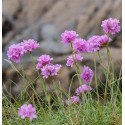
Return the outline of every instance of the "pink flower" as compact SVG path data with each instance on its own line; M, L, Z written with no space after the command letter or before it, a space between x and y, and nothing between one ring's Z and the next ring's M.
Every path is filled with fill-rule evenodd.
M35 118L37 118L36 111L36 109L30 104L26 104L22 105L19 109L18 107L18 116L21 116L22 119L29 118L30 122L31 121Z
M44 78L48 78L50 76L56 76L57 75L59 71L62 66L58 64L55 65L51 64L49 65L45 65L41 70L41 74L42 74Z
M79 95L83 93L83 92L86 93L87 91L91 91L92 90L91 86L86 85L88 84L84 84L80 86L76 89L76 94Z
M73 96L71 97L71 101L73 104L77 104L80 100L78 96Z
M96 35L88 39L87 43L86 47L87 45L86 49L87 47L87 52L92 52L90 53L98 51L100 46L99 41L98 43L99 37L100 36L96 36Z
M98 38L98 43L99 41L100 46L108 42L111 42L112 41L111 38L106 35L103 35Z
M9 59L17 63L20 62L20 58L23 56L24 52L24 47L19 44L14 44L10 46L7 52L8 59Z
M67 62L66 65L69 66L73 67L74 63L78 61L78 60L81 61L83 60L83 57L79 54L75 54L77 55L71 55L67 58Z
M77 35L75 31L68 31L66 30L65 32L61 34L62 43L67 44L75 40L76 37L78 37L78 33Z
M50 64L52 63L50 62L54 59L52 58L48 55L43 55L39 57L37 61L38 61L36 68L39 69L40 69L44 66Z
M119 24L120 24L119 20L110 18L109 19L102 21L101 27L102 27L105 33L109 33L113 35L120 32L120 28Z
M75 39L73 43L73 48L76 52L80 53L81 52L86 52L87 48L87 43L84 39L78 38L79 39Z
M84 83L88 83L92 80L94 72L93 74L93 72L89 67L85 66L84 65L83 70L81 74L81 78L86 82Z
M23 42L21 43L22 47L23 45L26 53L28 51L31 52L35 49L39 47L39 44L37 43L38 42L32 39L28 39L30 40L23 40Z

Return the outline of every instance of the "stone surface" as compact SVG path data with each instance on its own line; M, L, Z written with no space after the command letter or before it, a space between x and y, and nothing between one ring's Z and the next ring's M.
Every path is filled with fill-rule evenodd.
M95 34L100 35L103 33L100 25L102 20L109 17L117 18L121 20L121 0L105 0L107 1L103 0L102 1L98 0L92 0L94 1L88 0L67 0L34 0L10 0L12 1L3 0L3 29L4 33L3 40L3 47L5 47L5 44L9 43L10 41L15 40L18 42L24 39L31 38L33 38L37 40L42 42L47 40L49 39L60 42L60 35L63 31L67 29L70 30L75 30L79 33L81 38L87 38ZM4 25L6 21L8 21L8 25L10 25L10 29L5 29L6 25ZM20 39L17 38L17 36L20 36ZM16 6L14 7L14 9L12 5Z
M63 45L61 42L56 41L56 42L52 40L47 40L45 41L44 41L40 44L41 50L47 53L51 53L49 54L53 53L58 55L61 54L66 54L71 52L71 50L70 46Z
M8 17L12 18L16 12L17 12L20 7L20 0L3 0L2 4L3 4L2 10L3 14L4 15Z

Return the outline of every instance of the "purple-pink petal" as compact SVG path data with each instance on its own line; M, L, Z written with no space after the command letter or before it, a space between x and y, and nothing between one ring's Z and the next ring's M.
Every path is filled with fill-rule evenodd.
M21 45L24 46L25 52L29 51L30 52L31 52L35 49L39 47L39 43L36 43L38 42L33 39L29 39L27 40L23 40L23 42L21 42Z
M29 118L30 122L31 121L35 118L37 118L36 111L36 109L30 104L26 104L22 105L19 109L18 107L18 117L19 115L22 119Z
M38 61L36 68L39 69L40 69L44 66L50 64L52 63L50 62L54 59L52 58L48 55L43 55L39 57L37 61Z
M82 61L83 60L83 56L82 58L81 54L76 54L74 55L70 55L67 59L66 67L67 66L73 67L74 63L78 61Z
M102 27L104 32L107 33L109 33L113 35L120 32L120 24L119 26L120 22L118 19L114 19L110 18L109 19L102 21L101 27Z
M63 31L65 32L61 34L61 39L63 44L67 44L74 41L78 36L78 35L75 31L71 30L72 31L65 30L67 31Z
M86 84L84 84L80 86L76 89L76 94L79 95L83 93L85 93L92 90L92 87Z
M77 53L86 52L87 50L87 44L86 40L79 38L78 38L74 40L73 43L73 48Z
M92 70L87 66L84 66L81 74L81 78L86 82L84 83L89 83L92 79L94 74Z
M45 79L46 78L47 78L51 76L56 76L61 68L62 66L58 64L52 65L54 64L49 64L51 65L46 65L41 69L41 73Z
M73 96L71 97L71 101L73 104L77 104L80 100L78 96Z
M25 52L24 47L19 44L14 44L10 46L7 52L8 59L12 60L14 62L19 63L22 56L23 56L24 52Z

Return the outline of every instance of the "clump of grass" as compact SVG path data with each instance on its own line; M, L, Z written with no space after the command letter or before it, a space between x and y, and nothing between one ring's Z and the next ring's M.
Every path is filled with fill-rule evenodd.
M79 125L121 125L121 117L122 107L121 92L120 92L118 87L116 87L118 92L119 93L113 92L115 93L110 93L113 99L114 100L109 99L104 102L101 102L101 100L98 104L98 101L94 100L91 98L87 98L87 100L80 104L67 106L60 105L60 104L61 103L56 100L53 106L51 104L51 110L47 105L44 109L42 106L38 106L38 104L34 104L35 108L36 106L38 118L31 123L30 124L29 120L23 120L18 116L17 115L17 108L21 106L24 103L20 101L17 102L19 103L12 104L4 95L3 102L3 124L6 125L11 125L9 124L15 125L19 124L20 125L31 125L29 124L36 125ZM8 101L8 105L4 105L5 101L7 103ZM55 105L56 109L52 107L54 107ZM33 101L29 102L32 103L32 102Z

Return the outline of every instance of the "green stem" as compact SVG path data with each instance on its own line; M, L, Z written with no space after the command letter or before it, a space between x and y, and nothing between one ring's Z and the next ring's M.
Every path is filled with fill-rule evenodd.
M80 69L78 64L75 60L76 54L73 48L72 42L71 44L70 44L73 51L72 53L72 57L75 63L74 62L75 66L75 69L77 74L80 74ZM82 83L81 79L79 75L77 75L79 82L80 86ZM74 56L75 56L75 57L74 58Z
M45 84L45 81L41 74L40 74L38 70L35 71L37 71L38 76L42 76L40 77L40 81L42 81L42 87L44 91L44 92L46 96L46 88L44 82ZM30 56L32 60L33 64L36 70L36 68L36 66L34 58L32 55L32 53L30 53Z
M100 64L104 69L107 73L107 70L103 64L102 57L101 59L100 51L98 51L98 56L100 60Z
M78 75L79 74L77 74L73 75L73 76L70 83L69 88L69 94L68 94L70 98L70 91L73 81L74 77Z
M99 97L98 86L97 82L96 69L96 55L94 53L94 68L95 74L94 72L96 86L97 95L98 101L98 105L99 103Z

